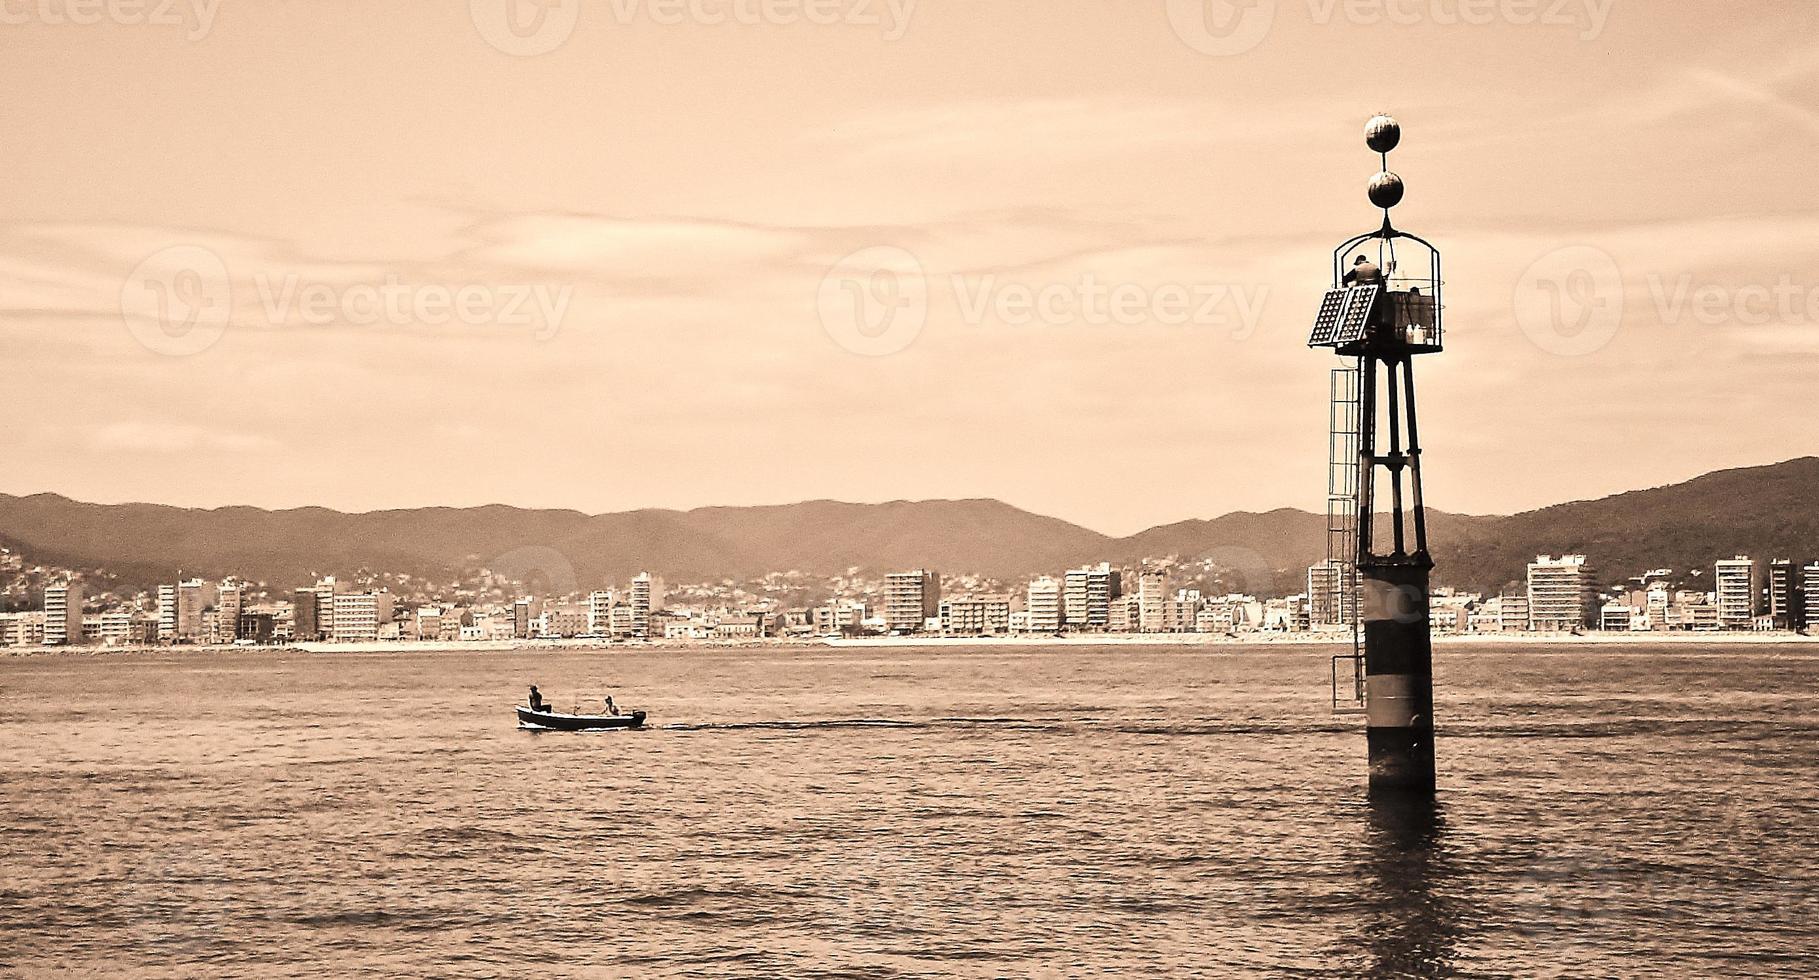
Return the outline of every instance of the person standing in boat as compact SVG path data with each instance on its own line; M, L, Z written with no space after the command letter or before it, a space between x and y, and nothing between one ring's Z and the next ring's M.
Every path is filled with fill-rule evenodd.
M605 709L609 715L617 716L621 713L614 701L613 697L609 695L604 699Z
M541 694L536 685L531 685L529 695L529 701L531 710L536 711L544 711L544 702Z

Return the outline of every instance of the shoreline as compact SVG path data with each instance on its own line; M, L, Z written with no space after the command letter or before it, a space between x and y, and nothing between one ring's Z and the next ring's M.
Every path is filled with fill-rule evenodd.
M596 639L560 638L458 641L409 641L311 642L257 646L223 645L44 646L0 648L0 658L132 655L184 652L205 653L272 651L308 654L435 653L497 653L587 650L608 653L668 650L789 650L994 648L1217 647L1345 647L1351 645L1351 634L1330 632L1285 634L1255 633L1241 635L1181 633L961 637L899 636L633 641L606 643ZM1603 647L1683 645L1718 646L1810 645L1819 650L1819 636L1782 632L1590 632L1582 633L1507 633L1435 634L1432 639L1436 648L1500 645Z

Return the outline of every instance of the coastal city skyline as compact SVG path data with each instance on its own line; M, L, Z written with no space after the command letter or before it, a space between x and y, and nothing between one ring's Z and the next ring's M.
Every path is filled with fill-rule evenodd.
M80 575L33 568L45 580L40 611L0 612L0 647L386 643L571 639L591 642L856 638L866 636L982 638L1130 634L1310 634L1341 640L1358 622L1361 598L1344 562L1324 561L1307 568L1304 591L1285 595L1204 587L1243 571L1170 557L1121 566L1104 561L1030 579L1019 589L972 574L945 577L933 569L848 575L817 583L826 600L799 606L763 594L777 578L790 583L777 592L800 592L804 583L783 572L767 576L757 596L730 581L669 588L662 577L639 572L625 586L559 594L529 592L520 583L483 570L480 584L401 596L382 582L410 577L376 574L359 583L328 576L291 590L237 579L185 578L127 599L89 596ZM1819 597L1819 561L1733 556L1704 569L1657 568L1613 584L1586 555L1536 555L1523 580L1489 595L1440 586L1430 599L1434 634L1737 632L1806 632L1808 596ZM9 549L0 549L0 572L20 574L25 562Z

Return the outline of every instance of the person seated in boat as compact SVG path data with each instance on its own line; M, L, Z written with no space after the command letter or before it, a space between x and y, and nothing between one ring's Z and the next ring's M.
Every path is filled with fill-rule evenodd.
M544 711L545 707L543 697L536 685L530 686L529 700L530 708L534 711Z
M604 702L607 713L614 716L618 716L621 712L615 703L613 697L609 695L606 697Z

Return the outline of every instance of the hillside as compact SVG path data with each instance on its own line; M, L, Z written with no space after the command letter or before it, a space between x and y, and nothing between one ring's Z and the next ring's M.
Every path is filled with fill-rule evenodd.
M0 495L0 535L39 562L83 569L105 568L126 582L144 585L185 574L241 576L282 586L367 568L443 580L483 566L569 588L590 588L649 569L677 581L743 578L789 569L825 575L856 567L874 572L920 566L1012 580L1099 559L1128 563L1150 556L1212 557L1223 564L1263 573L1271 586L1285 588L1324 553L1324 516L1288 509L1179 522L1118 539L992 500L945 500L864 504L818 501L778 506L636 511L601 515L507 507L427 508L350 514L319 508L270 511L246 506L204 510L145 504L101 505L42 494L22 497ZM1735 553L1810 559L1819 553L1819 457L1717 472L1687 482L1501 517L1429 513L1439 581L1488 590L1518 577L1535 553L1582 552L1591 555L1606 579L1616 579L1653 567L1702 567Z

